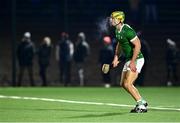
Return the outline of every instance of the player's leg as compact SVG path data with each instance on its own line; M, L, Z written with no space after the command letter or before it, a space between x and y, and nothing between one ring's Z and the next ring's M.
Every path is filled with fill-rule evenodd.
M141 99L141 97L138 91L134 86L133 84L136 79L138 75L138 73L137 72L133 72L129 70L127 71L122 73L122 77L123 75L121 85L126 91L130 93L133 98L137 101Z
M127 71L123 71L121 74L120 86L124 87L123 86L123 82L124 82Z
M121 83L120 83L123 88L128 92L130 93L133 98L137 101L137 105L133 111L138 111L138 112L140 111L135 109L137 109L137 107L141 106L139 107L143 108L142 112L146 112L147 110L146 108L147 104L145 100L143 100L143 99L139 93L139 92L135 87L134 85L133 85L138 76L138 74L140 71L144 63L144 59L140 59L142 60L137 61L136 68L137 66L137 72L133 72L129 69L128 65L129 67L129 63L127 62L124 66L123 71L121 77Z
M136 79L138 75L137 71L136 73L129 70L127 71L122 73L122 79L121 84L124 89L131 94L132 97L136 100L137 104L134 109L133 109L130 111L136 113L136 112L140 113L147 112L147 106L146 108L147 104L145 100L143 100L143 99L139 93L139 92L135 87L133 84Z

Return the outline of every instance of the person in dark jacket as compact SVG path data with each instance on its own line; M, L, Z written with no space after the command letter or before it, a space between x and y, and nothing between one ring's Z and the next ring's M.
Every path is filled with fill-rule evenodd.
M17 85L20 86L21 86L21 84L23 77L25 69L29 70L28 71L29 77L31 84L31 86L34 86L33 71L33 60L35 52L35 48L34 44L31 40L31 34L30 32L26 32L25 31L24 36L22 40L17 49L17 56L19 64L19 72L18 81Z
M80 32L78 35L78 39L77 41L75 50L74 55L74 60L76 64L78 73L79 80L80 86L84 86L85 82L84 81L84 62L85 62L87 57L90 53L90 49L89 45L86 40L86 36L85 36L84 32Z
M69 83L71 83L71 66L73 58L74 51L74 47L73 43L69 39L69 35L67 33L63 32L61 35L61 39L58 44L56 48L56 58L59 63L60 77L60 81L64 83L64 86L68 86Z
M103 65L104 64L111 64L114 57L113 50L113 48L111 44L111 38L109 36L105 36L103 39L103 43L104 45L102 49L100 51L99 57L99 61L101 64L102 67ZM103 82L104 82L104 86L107 88L111 86L111 79L110 70L109 72L105 74L102 72Z
M47 67L48 67L50 63L51 51L52 48L51 43L51 39L49 37L45 37L42 42L42 43L39 48L38 53L39 70L39 73L43 83L42 86L47 86L47 76L46 78Z

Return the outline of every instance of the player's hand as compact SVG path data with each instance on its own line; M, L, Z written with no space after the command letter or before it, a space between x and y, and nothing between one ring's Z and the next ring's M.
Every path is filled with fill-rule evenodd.
M117 67L120 61L119 61L117 56L115 56L113 62L112 63L113 67Z
M136 69L136 65L134 61L130 61L129 67L132 72L136 72L137 68Z

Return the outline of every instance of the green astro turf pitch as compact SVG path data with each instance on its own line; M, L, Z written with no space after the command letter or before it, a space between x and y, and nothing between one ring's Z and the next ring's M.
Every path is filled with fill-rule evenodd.
M10 122L16 121L17 122L80 122L125 122L123 121L132 122L180 122L180 88L138 88L143 97L147 100L149 104L149 108L148 113L141 114L137 114L128 113L135 104L135 102L128 93L127 93L121 88L86 88L88 87L80 88L73 88L69 87L69 88L58 87L56 88L0 88L0 121L3 122L7 121Z

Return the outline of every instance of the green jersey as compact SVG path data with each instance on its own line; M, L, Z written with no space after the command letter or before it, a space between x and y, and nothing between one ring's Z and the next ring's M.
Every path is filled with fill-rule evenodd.
M121 30L116 29L115 31L116 39L119 43L123 52L125 55L125 57L127 61L131 59L133 55L133 51L134 45L130 42L133 42L137 37L136 33L129 25L125 24L123 24L121 28ZM142 58L143 58L143 53L142 55L141 50L138 55L137 59Z

